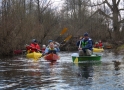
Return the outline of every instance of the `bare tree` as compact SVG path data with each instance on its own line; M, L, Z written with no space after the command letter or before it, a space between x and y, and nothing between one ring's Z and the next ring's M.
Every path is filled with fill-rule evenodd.
M23 49L25 44L28 43L30 43L30 41L32 38L36 38L38 41L43 40L44 40L44 38L49 36L48 32L49 33L51 33L52 30L54 30L56 24L57 26L58 22L58 17L51 8L50 5L51 3L49 2L50 0L48 2L44 2L47 0L12 0L2 0L1 6L0 9L0 33L1 37L0 42L0 50L1 50L0 54L7 55L13 54L13 50L19 49ZM35 2L37 1L37 3ZM41 43L42 45L42 42Z
M106 0L102 0L102 2L98 4L97 5L101 5L100 6L104 4L106 8L107 9L109 10L107 11L108 10L105 11L104 12L104 8L100 8L97 10L99 13L112 21L112 25L111 25L113 28L113 39L118 40L121 38L121 31L120 30L122 26L121 27L121 23L124 23L124 17L122 15L121 11L123 11L124 9L120 7L123 7L121 6L121 2L124 2L121 0L110 0L112 1L108 0L110 1ZM97 6L95 5L93 5L93 6Z

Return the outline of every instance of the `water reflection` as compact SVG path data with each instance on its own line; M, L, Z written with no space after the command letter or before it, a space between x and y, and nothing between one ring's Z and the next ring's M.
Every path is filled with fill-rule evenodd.
M78 82L77 80L78 84L79 85L84 85L82 86L92 85L92 83L94 80L95 75L94 77L95 74L96 76L96 72L94 68L95 67L99 65L101 65L101 61L97 62L93 62L81 63L75 64L75 65L77 68L76 72L77 71L78 71L77 74L77 78ZM90 86L89 87L90 89Z
M116 71L120 70L120 67L119 67L121 63L122 62L117 61L113 61L114 63L114 67Z
M119 61L114 62L113 60L121 60L121 56L115 57L112 56L114 55L110 53L103 55L101 60L102 62L87 63L73 64L71 57L71 53L60 53L61 59L57 61L51 62L47 61L42 58L36 62L33 61L29 59L19 57L19 58L12 59L6 60L2 60L0 63L0 90L60 90L68 90L66 89L73 90L124 90L124 83L123 85L124 79L124 63L123 63Z
M28 62L28 70L30 70L30 72L28 72L30 76L39 77L41 76L40 66L40 62Z
M121 74L119 70L120 70L120 68L121 62L116 60L112 61L115 63L113 63L115 71L114 74L116 75L120 75Z
M93 65L89 65L91 64L87 65L89 64L85 65L80 63L78 66L79 66L80 75L83 79L83 77L87 79L91 77L93 77L93 72L94 68L93 70Z

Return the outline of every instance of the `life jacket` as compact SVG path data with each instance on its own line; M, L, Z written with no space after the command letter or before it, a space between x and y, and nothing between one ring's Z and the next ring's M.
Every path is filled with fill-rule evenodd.
M95 48L99 48L99 44L95 44L94 46Z
M55 50L55 48L51 49L49 46L49 50Z
M82 47L84 47L88 44L88 40L86 41L83 40L82 43Z
M37 44L31 43L30 46L26 47L28 51L33 52L38 52L36 51L40 50L40 46Z
M83 39L81 42L81 47L84 48L91 50L92 50L93 45L92 42L93 42L91 38L86 39L88 40Z
M93 45L93 42L91 38L88 38L88 40L84 40L84 38L81 43L82 47L84 47L89 43L87 42L91 41Z
M48 54L52 53L56 54L56 49L55 48L51 49L49 46Z
M103 46L102 42L99 42L99 47L102 48Z

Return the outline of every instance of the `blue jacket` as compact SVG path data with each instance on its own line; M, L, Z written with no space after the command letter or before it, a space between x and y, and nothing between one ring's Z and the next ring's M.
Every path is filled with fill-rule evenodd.
M83 39L77 42L77 46L79 46L80 44L80 46L83 50L86 49L92 50L93 46L93 43L91 38L85 39L83 37Z
M58 53L59 51L60 53L60 48L59 47L55 47Z

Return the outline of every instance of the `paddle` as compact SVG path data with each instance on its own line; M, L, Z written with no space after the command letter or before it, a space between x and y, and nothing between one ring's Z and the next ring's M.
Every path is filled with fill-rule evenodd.
M81 47L81 43L82 37L81 35L80 40L79 47L77 48L81 48L80 45Z
M69 40L71 40L69 39L73 36L71 35L70 35L64 39L65 42Z
M66 42L70 40L72 36L73 35L70 35L64 39L65 40L60 43L61 44L64 42Z
M81 39L80 42L79 47L80 49L81 43Z
M60 36L64 34L66 31L67 33L67 30L69 29L65 28L60 32Z
M60 33L59 37L55 39L57 40L54 41L58 41L58 40L60 37L61 36L66 33L68 29L66 28L64 28Z

